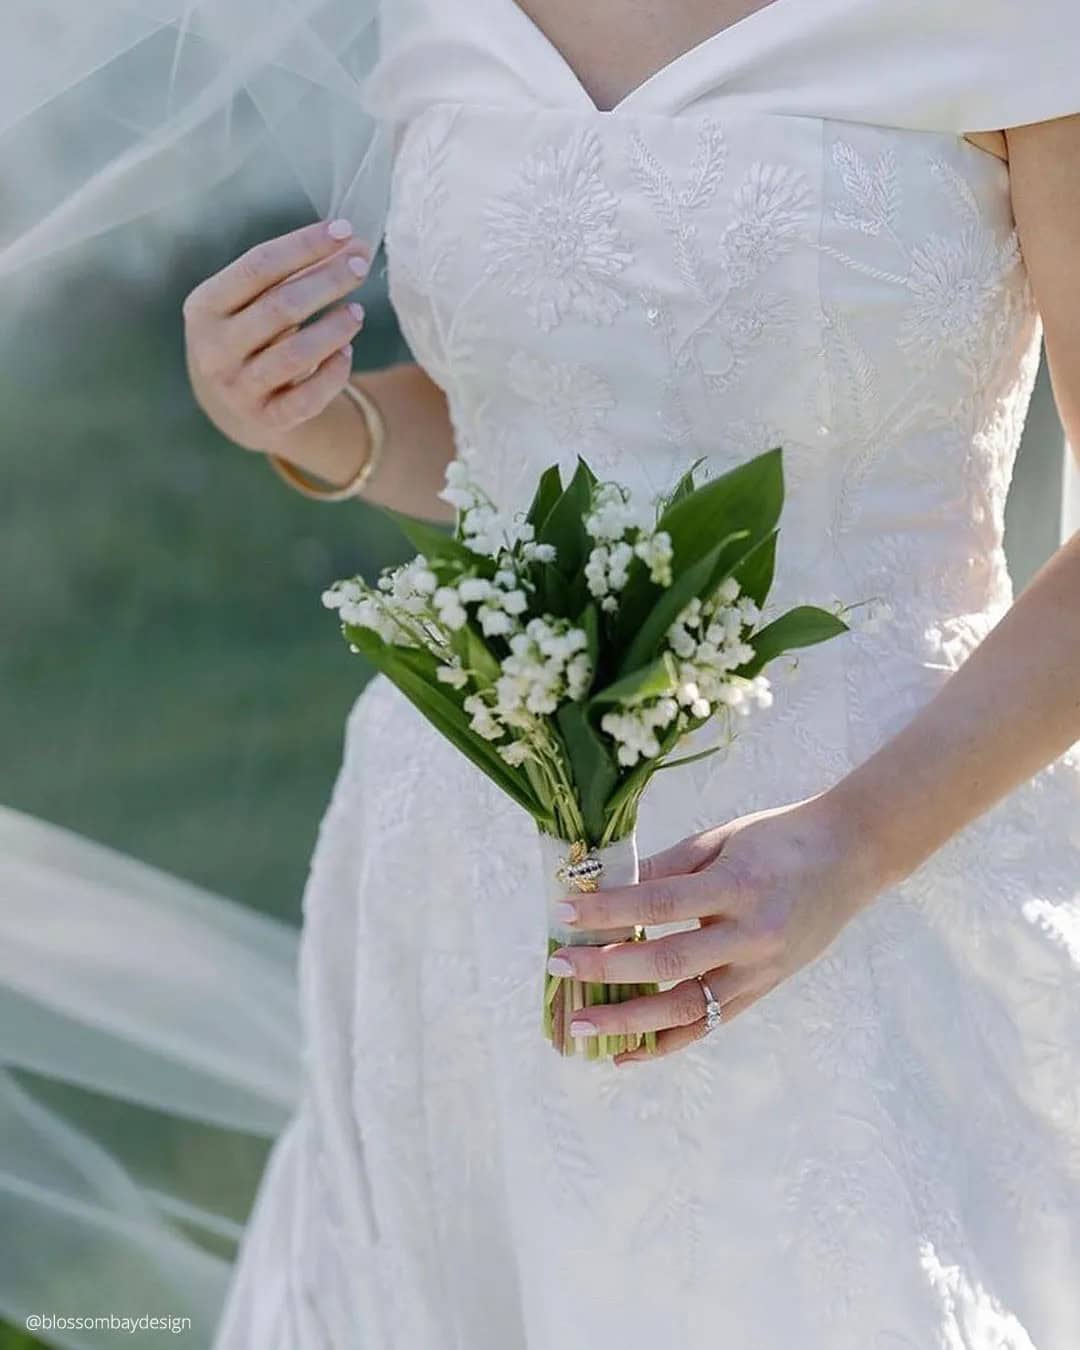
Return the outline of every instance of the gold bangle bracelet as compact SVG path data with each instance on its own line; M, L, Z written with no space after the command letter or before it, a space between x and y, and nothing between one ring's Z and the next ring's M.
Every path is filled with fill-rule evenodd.
M306 497L327 502L341 501L357 496L374 473L381 459L386 437L385 420L377 403L371 395L350 380L341 390L352 400L363 416L367 428L369 443L368 453L360 467L348 482L340 486L321 484L293 463L274 453L269 453L267 457L272 467L287 484Z

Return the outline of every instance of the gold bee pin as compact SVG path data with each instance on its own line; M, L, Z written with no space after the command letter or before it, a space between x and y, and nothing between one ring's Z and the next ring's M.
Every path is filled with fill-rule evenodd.
M603 862L591 854L583 841L577 841L571 844L567 857L561 862L556 872L557 879L568 890L583 893L594 892L598 889L600 877L603 871Z

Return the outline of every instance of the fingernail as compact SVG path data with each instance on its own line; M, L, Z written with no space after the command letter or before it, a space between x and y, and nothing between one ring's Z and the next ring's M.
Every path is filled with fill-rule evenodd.
M353 349L351 344L345 344L339 349L342 355L351 358L353 353Z
M361 304L354 302L349 302L348 307L349 312L355 321L359 323L363 320L365 312Z
M577 917L578 912L576 905L570 902L560 902L555 905L555 913L558 918L566 921L573 922Z
M582 1020L576 1020L571 1022L570 1027L570 1032L572 1036L589 1036L597 1033L597 1029L596 1025L590 1022Z
M333 238L340 240L348 238L352 233L352 224L347 219L341 218L337 218L328 223L327 230L329 235Z
M564 976L573 974L573 967L569 961L562 957L554 955L548 959L547 968L548 972L554 975Z
M348 267L357 277L362 278L366 276L370 270L370 261L365 257L360 255L356 255L348 258Z

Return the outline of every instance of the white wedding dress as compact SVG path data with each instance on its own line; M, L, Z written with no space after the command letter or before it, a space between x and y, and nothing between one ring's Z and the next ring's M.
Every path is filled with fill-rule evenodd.
M300 969L305 1063L301 1106L271 1155L218 1331L217 1350L650 1350L661 1345L770 1350L1071 1350L1080 1345L1080 764L1067 754L851 922L825 955L703 1042L665 1060L623 1068L557 1057L539 1031L546 914L534 827L380 676L358 698L307 885ZM540 469L582 454L598 469L651 494L704 454L710 474L781 444L788 484L776 602L886 600L891 620L809 652L727 753L658 777L643 802L638 838L645 854L712 823L824 789L903 725L984 637L1012 598L1002 547L1004 500L1038 361L1041 326L1013 225L1007 165L960 134L1034 119L1061 58L1049 35L1039 69L1016 72L1002 40L968 70L963 39L980 23L973 3L937 60L931 41L939 7L779 0L665 67L609 111L598 110L557 50L510 0L462 0L392 34L379 88L402 120L386 239L392 301L416 358L448 394L459 452L500 505L524 505Z

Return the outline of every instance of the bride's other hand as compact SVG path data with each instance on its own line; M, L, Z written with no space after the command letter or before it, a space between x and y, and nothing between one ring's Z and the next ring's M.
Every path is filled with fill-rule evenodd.
M679 981L670 989L614 1005L592 1005L586 1012L594 1035L657 1031L655 1053L644 1048L615 1056L616 1063L655 1057L684 1047L705 1033L705 996L696 976L705 975L727 1022L824 952L846 923L885 886L871 851L826 794L790 805L752 814L687 837L669 849L642 860L640 883L571 897L577 916L563 921L593 930L698 919L699 927L640 941L598 947L574 945L552 954L571 962L576 979L614 983Z
M350 342L363 325L363 307L354 303L334 304L363 282L371 265L370 248L352 237L348 221L320 221L259 243L195 287L183 301L187 367L195 397L209 418L225 436L245 449L268 452L283 444L289 432L322 412L344 387L352 369ZM329 305L326 313L302 328L307 319Z

